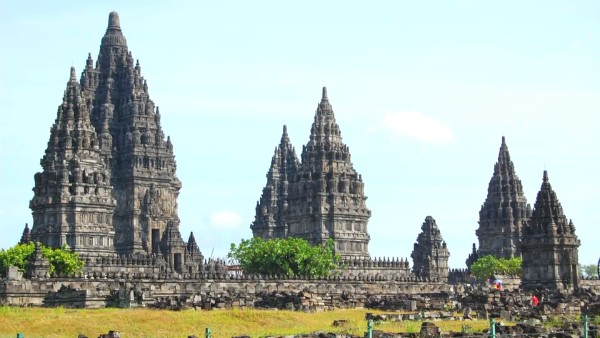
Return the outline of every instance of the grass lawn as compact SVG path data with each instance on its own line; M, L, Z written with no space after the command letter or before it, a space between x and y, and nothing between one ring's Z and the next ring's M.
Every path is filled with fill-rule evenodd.
M307 333L319 331L357 334L363 336L367 325L365 318L366 312L379 313L383 312L363 309L339 310L315 313L249 309L201 311L192 310L176 311L145 309L96 309L34 308L0 307L0 337L15 337L18 332L24 333L25 338L40 337L66 337L75 338L81 333L91 338L95 338L111 330L119 331L123 338L164 337L186 337L190 335L204 337L205 328L210 327L213 337L230 337L244 334L253 337ZM422 321L404 321L375 323L374 329L389 332L418 332ZM441 321L435 323L445 331L460 331L465 324L471 332L479 332L490 325L488 321ZM344 327L333 327L333 320L347 320L349 324Z

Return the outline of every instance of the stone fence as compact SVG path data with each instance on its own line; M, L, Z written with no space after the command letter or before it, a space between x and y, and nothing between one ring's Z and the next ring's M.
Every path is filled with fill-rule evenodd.
M300 276L291 277L275 276L253 276L218 274L175 274L146 272L142 273L90 271L82 275L23 278L21 273L12 267L6 279L0 281L0 304L24 306L58 306L84 308L123 307L152 307L178 309L191 307L204 309L225 308L271 308L310 311L320 311L338 308L370 308L388 310L462 310L465 306L480 312L510 313L517 303L526 309L531 295L518 289L518 280L504 280L507 286L503 291L493 290L488 285L450 284L442 280L411 277L365 276L332 276L320 279L313 279ZM600 303L595 295L600 294L600 279L581 279L577 297L585 297L586 302L560 295L554 297L546 290L541 290L549 301L550 308L578 312L585 306L591 311L600 313Z
M206 308L253 307L257 304L261 307L281 307L286 308L294 304L306 310L327 309L351 307L363 307L376 297L395 299L400 295L421 295L446 294L453 291L454 287L442 282L438 279L427 279L411 277L400 277L393 279L385 277L353 277L339 276L320 279L311 279L298 277L284 278L277 276L182 275L166 275L146 273L113 273L98 272L80 276L23 279L19 274L13 274L6 280L0 281L0 304L28 306L55 306L97 308L115 306L119 307L150 306L173 308L189 306ZM278 300L268 300L264 297L273 293ZM293 301L286 301L287 305L280 304L287 296L292 297Z

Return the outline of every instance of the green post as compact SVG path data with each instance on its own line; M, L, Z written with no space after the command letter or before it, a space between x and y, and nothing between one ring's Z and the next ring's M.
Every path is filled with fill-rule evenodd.
M372 320L368 320L367 323L367 338L372 338L373 322Z
M496 338L495 326L495 322L494 318L491 318L490 321L490 338Z
M582 319L583 323L583 336L584 338L588 338L588 316L586 315L584 315Z
M24 338L24 334L22 333L17 333L17 336L15 337L20 338Z
M205 338L211 338L211 329L207 327L205 330Z

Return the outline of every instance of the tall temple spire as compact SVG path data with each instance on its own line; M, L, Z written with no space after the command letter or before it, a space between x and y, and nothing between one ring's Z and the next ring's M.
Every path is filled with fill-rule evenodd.
M149 96L147 83L141 74L141 68L127 47L127 42L123 34L118 13L110 12L105 34L102 38L98 57L95 63L89 53L79 83L74 68L71 69L62 103L59 107L46 152L41 161L43 171L35 175L34 196L30 203L34 220L31 232L31 239L50 246L68 245L77 252L88 255L107 256L116 254L141 256L155 254L167 260L173 271L191 273L198 271L202 258L192 235L190 248L193 253L186 254L186 245L180 235L177 201L181 184L176 175L176 164L171 140L163 134L161 123L161 114Z
M250 226L253 232L253 237L260 237L265 239L276 238L282 238L287 236L288 230L285 213L288 207L289 181L296 173L299 166L299 162L295 150L290 141L287 131L287 126L284 124L280 143L275 149L267 176L267 183L262 192L260 199L257 203L256 208L255 220Z
M522 286L527 289L545 288L554 289L565 289L571 292L578 287L578 249L580 242L575 233L575 228L572 221L568 221L556 194L550 184L547 171L544 171L541 188L538 193L532 214L523 231L521 247L523 261L522 265L523 271Z
M177 199L181 185L176 175L176 164L171 142L166 140L161 125L161 115L148 93L147 81L142 77L139 63L127 48L127 42L123 34L118 13L110 12L106 33L102 39L98 61L95 67L86 67L82 75L82 86L84 91L92 100L91 120L101 139L100 143L102 156L111 169L117 199L131 202L118 204L115 212L116 250L122 254L145 253L158 253L160 237L164 232L168 223L172 221L175 227L178 227ZM130 188L127 184L132 184L135 188Z
M531 215L531 210L524 195L522 184L515 171L504 136L503 135L498 157L498 160L494 166L494 171L489 183L487 197L481 208L479 215L479 227L476 232L479 240L479 249L478 256L492 255L498 258L520 257L519 245L522 225Z
M106 166L100 153L96 131L90 121L88 105L90 99L82 92L77 80L74 67L71 67L69 80L64 95L62 104L58 108L57 117L51 131L50 139L44 156L41 161L43 172L35 174L34 196L30 203L34 220L31 232L31 239L53 247L67 245L77 252L88 255L98 255L114 253L112 219L115 203L112 196L112 189L110 185L110 171Z
M349 148L343 143L339 126L336 122L333 110L328 98L327 90L324 86L314 118L308 143L303 148L301 156L301 164L297 172L290 180L290 192L286 220L288 224L288 236L301 237L314 244L322 244L330 238L335 239L336 251L346 257L369 258L368 245L370 238L367 231L367 224L370 217L370 210L366 207L362 177L354 170L351 160Z
M547 171L544 169L542 184L535 203L528 229L529 232L545 234L556 232L559 234L574 234L574 229L571 222L568 222L561 205L558 200L557 196L550 184Z

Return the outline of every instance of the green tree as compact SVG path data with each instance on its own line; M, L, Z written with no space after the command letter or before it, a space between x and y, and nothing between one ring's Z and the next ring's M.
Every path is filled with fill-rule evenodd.
M42 253L43 257L47 258L50 264L50 268L49 273L53 273L53 272L70 274L75 273L82 270L84 266L84 262L79 257L77 253L71 251L66 247L58 248L42 247Z
M476 262L471 265L471 271L476 278L481 281L495 275L516 276L520 276L522 272L522 260L520 257L507 259L502 258L498 259L491 255L487 255L478 259Z
M25 272L27 265L29 261L33 256L35 249L34 243L30 243L26 244L19 244L5 250L3 249L0 250L0 275L4 276L6 270L9 266L13 266L17 267L20 272Z
M79 258L78 254L71 251L66 247L58 248L53 248L41 246L42 256L49 260L50 266L49 272L66 273L68 274L80 271L84 267L84 262ZM35 254L35 244L33 242L25 244L18 244L6 250L0 249L0 275L4 276L6 272L7 267L12 266L16 266L20 272L25 272L28 264Z
M294 238L265 240L256 237L249 240L242 240L239 245L231 244L230 251L227 257L237 260L242 268L246 273L270 275L304 275L314 277L323 277L329 275L338 265L340 261L340 256L334 253L334 243L332 239L329 239L324 246L313 246L304 239Z
M593 264L583 265L580 264L580 275L582 275L582 274L587 277L598 277L598 268L597 264Z

